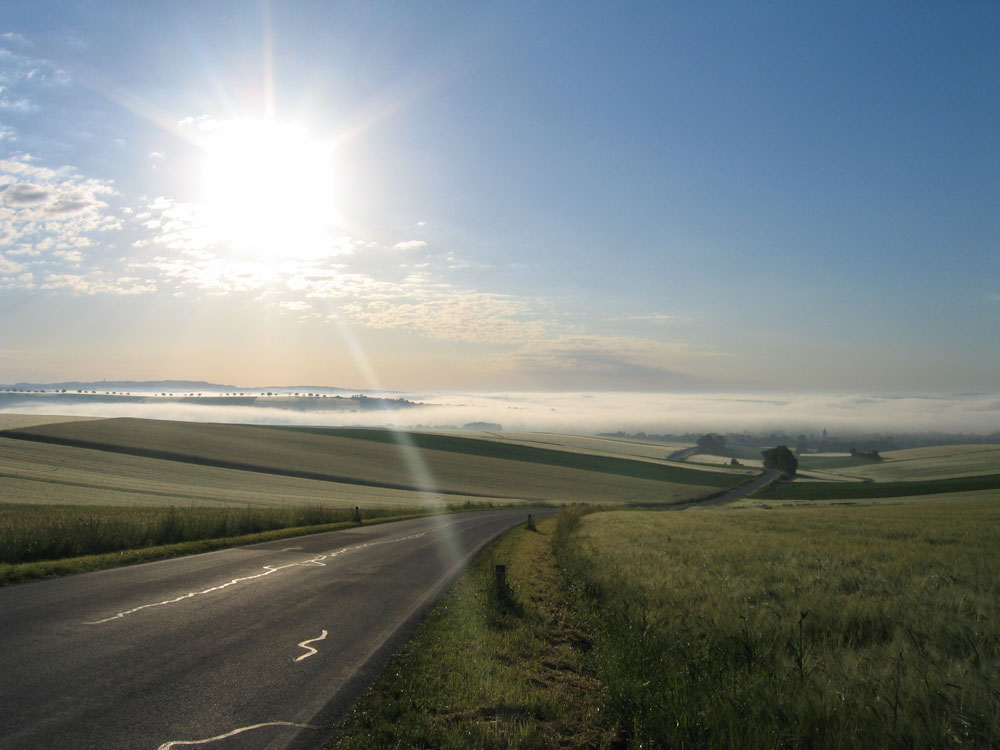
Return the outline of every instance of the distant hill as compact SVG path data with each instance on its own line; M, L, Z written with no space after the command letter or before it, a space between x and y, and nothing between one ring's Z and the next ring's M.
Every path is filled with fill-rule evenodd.
M235 386L211 383L204 381L171 380L149 381L117 381L104 380L100 381L70 381L55 383L31 383L21 382L10 385L4 385L0 388L10 388L20 390L71 390L126 391L160 391L164 390L179 391L190 391L194 390L209 391L215 391L238 390Z
M104 392L108 391L131 392L197 392L220 393L236 391L251 392L267 391L284 393L309 392L329 394L337 393L352 394L373 392L369 390L310 385L275 386L273 385L252 387L213 383L205 381L171 380L145 381L121 381L104 380L100 381L70 381L55 383L32 383L22 382L6 385L0 385L0 389L9 389L25 391L59 391L64 389L68 391L82 390Z

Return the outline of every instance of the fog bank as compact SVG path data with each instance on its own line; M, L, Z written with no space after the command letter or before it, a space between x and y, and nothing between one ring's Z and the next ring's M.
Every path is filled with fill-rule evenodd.
M0 411L25 414L64 414L68 416L123 417L257 424L459 427L472 422L496 422L508 431L541 431L583 433L626 431L655 434L695 432L818 432L826 428L831 433L916 432L961 432L986 434L1000 430L1000 394L945 396L791 395L777 397L748 394L663 394L602 392L598 393L521 393L405 394L408 399L424 404L417 407L358 412L277 409L268 407L201 405L194 403L131 404L119 403L58 403L43 397L37 402L18 404Z

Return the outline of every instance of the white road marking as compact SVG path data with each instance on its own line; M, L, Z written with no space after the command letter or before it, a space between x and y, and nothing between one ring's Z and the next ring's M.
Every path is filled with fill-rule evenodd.
M270 726L282 726L295 727L309 729L323 729L323 727L284 721L274 721L256 724L238 728L226 733L212 737L203 739L185 741L181 740L169 741L160 745L156 750L172 750L174 747L205 744L225 739L242 733L247 731Z
M300 647L308 650L308 653L303 654L294 659L293 661L298 662L318 653L317 649L307 645L311 643L323 640L327 637L328 633L324 628L320 636L312 639L306 640L297 644Z
M311 566L325 566L324 560L328 560L350 551L363 549L368 547L401 542L425 536L430 530L394 539L366 543L349 547L318 555L305 561L290 563L279 566L261 566L265 572L232 579L224 583L198 591L193 591L171 599L141 605L105 618L83 623L89 625L98 625L122 618L149 608L164 606L177 603L200 596L216 592L238 584L257 580L289 568Z
M301 546L298 546L294 547L290 547L284 548L279 551L284 552L293 551L297 550L301 550L302 548Z

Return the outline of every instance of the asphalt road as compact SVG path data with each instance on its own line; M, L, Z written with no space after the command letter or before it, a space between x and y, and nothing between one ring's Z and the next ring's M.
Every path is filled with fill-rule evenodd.
M191 747L234 750L320 747L337 721L375 677L393 651L474 554L491 538L526 518L528 510L460 514L351 529L0 589L0 745L7 750L46 748L156 750Z
M686 502L672 505L670 509L681 510L691 507L704 507L731 503L753 492L777 477L780 472L772 469L765 469L759 476L733 489L706 499Z

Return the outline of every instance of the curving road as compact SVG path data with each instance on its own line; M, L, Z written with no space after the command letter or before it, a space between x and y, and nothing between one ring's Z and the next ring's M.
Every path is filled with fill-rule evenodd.
M476 552L499 533L526 519L528 509L449 515L339 531L0 589L0 743L6 750L46 748L157 750L203 746L212 750L316 748L331 734L330 729L372 680L391 653Z
M764 469L760 475L728 491L703 499L678 503L669 507L674 510L681 510L693 507L704 507L727 504L742 498L759 489L778 477L780 472L773 469Z

